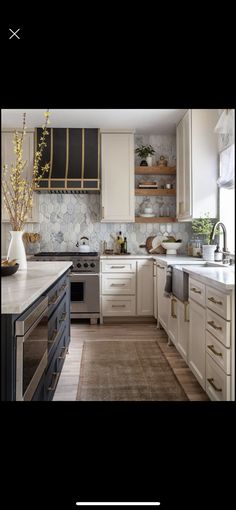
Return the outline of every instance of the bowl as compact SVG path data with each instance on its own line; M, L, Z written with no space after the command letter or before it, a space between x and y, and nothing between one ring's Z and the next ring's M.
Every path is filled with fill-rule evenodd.
M177 251L182 245L184 243L180 242L164 242L164 240L161 244L162 247L167 250L166 253L166 255L176 255Z
M153 213L153 209L150 207L145 207L144 209L144 213L147 214L152 214Z
M8 276L12 275L17 272L18 268L19 268L19 264L17 263L13 266L1 266L1 276Z

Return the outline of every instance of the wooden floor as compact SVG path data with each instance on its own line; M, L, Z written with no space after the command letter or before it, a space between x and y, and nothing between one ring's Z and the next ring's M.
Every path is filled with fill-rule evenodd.
M169 346L167 343L167 335L163 329L157 329L155 324L151 323L127 324L114 324L92 325L73 322L71 326L71 340L68 352L63 368L54 397L54 401L75 401L77 393L83 344L86 341L118 341L122 340L129 341L157 341L162 351L174 372L175 375L182 386L189 399L193 401L200 401L209 400L207 396L186 364L176 349L173 345Z

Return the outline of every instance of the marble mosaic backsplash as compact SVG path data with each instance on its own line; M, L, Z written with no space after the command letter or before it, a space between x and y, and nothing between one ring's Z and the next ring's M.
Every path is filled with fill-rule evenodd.
M38 251L77 251L76 243L83 236L87 236L92 251L102 251L102 245L103 241L107 241L107 248L113 248L113 240L111 235L116 236L121 229L123 236L127 236L128 251L135 254L145 254L146 250L138 246L144 243L147 237L151 235L159 235L161 239L164 236L172 234L177 238L181 238L183 242L180 253L184 253L190 235L191 229L190 225L181 223L140 224L136 223L124 224L116 224L100 223L100 196L95 194L79 195L67 194L69 195L56 195L42 194L40 197L40 224L34 224L34 231L38 231L41 235L41 239L40 243L30 244L27 249L28 253L34 253ZM168 197L164 198L168 201Z

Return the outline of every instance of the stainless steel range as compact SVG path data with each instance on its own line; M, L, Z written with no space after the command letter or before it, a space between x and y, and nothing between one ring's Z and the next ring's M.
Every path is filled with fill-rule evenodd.
M89 318L91 324L96 324L98 319L100 319L100 301L99 292L100 278L99 273L100 261L99 254L96 252L81 253L77 252L41 252L34 255L34 260L44 260L48 261L53 260L71 260L73 264L70 275L71 289L71 308L70 315L71 319Z

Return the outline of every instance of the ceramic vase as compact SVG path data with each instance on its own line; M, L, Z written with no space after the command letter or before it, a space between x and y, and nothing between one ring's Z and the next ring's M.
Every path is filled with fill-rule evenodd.
M19 270L26 269L27 269L27 262L25 248L23 240L23 231L10 231L11 237L11 238L8 250L7 257L9 259L16 259L16 262L19 263Z
M202 245L202 256L203 260L210 261L214 261L214 253L216 249L216 245Z

